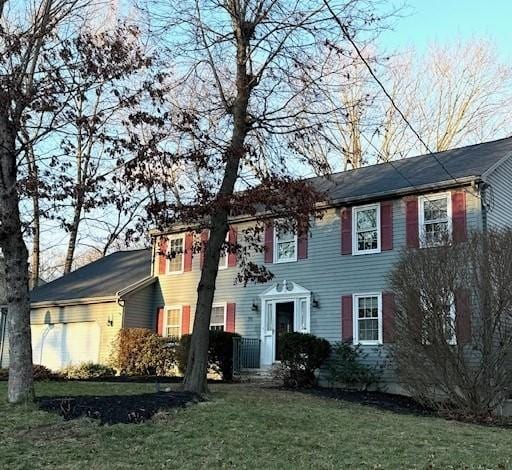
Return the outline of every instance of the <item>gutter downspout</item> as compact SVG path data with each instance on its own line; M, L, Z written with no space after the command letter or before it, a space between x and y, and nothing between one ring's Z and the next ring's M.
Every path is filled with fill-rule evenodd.
M121 315L121 328L124 329L125 325L125 301L123 298L119 297L117 299L117 304L122 308Z
M485 233L488 231L488 212L486 200L487 200L487 193L486 191L489 186L488 184L482 181L478 186L478 189L480 193L481 208L482 220L482 232Z

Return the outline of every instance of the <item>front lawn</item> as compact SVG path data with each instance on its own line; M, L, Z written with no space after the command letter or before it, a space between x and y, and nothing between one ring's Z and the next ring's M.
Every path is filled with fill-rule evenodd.
M211 401L155 415L151 420L141 424L101 426L94 420L82 419L65 422L59 416L30 408L16 409L2 402L0 406L0 461L3 468L108 468L262 468L307 468L324 469L347 468L482 468L512 468L512 430L465 424L436 418L394 413L343 401L337 401L299 393L267 389L246 385L213 385ZM90 383L37 383L37 395L102 395L150 393L154 391L153 384ZM6 382L0 384L0 393L5 395Z

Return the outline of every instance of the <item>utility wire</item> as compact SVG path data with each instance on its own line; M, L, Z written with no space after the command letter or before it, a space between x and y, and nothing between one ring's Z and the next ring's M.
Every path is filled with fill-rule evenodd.
M398 113L409 129L411 130L418 140L426 149L428 154L432 155L432 156L445 172L454 182L461 184L438 157L430 148L413 126L404 114L388 91L385 86L375 73L368 61L364 56L361 50L352 37L348 28L345 24L343 24L337 15L332 9L328 0L323 0L324 4L333 18L340 28L344 36L352 46L360 60L361 60L369 72L371 76L383 92L393 107ZM414 187L410 180L392 164L393 168ZM461 188L465 191L468 192L465 188ZM475 194L471 192L472 195L476 196ZM336 48L334 44L331 45Z

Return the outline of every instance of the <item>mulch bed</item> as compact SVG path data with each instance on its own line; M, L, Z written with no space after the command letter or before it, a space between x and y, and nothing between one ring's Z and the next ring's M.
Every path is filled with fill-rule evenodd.
M149 419L158 412L181 408L202 401L199 397L191 393L185 392L164 392L159 393L132 395L95 396L53 397L41 397L38 401L39 408L45 411L57 413L66 420L71 420L86 417L100 420L101 424L140 423Z
M329 388L318 387L309 389L302 389L301 392L320 397L356 403L364 406L368 406L403 414L410 414L426 416L431 416L435 414L434 410L420 404L413 399L409 397L381 392L353 391L336 388Z

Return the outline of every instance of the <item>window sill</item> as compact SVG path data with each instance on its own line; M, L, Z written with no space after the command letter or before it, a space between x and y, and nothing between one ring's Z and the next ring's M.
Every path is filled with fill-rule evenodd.
M166 275L170 275L170 276L183 274L184 273L183 269L182 271L177 271L167 272Z
M381 341L357 341L359 342L354 342L354 345L365 346L379 346L383 344L383 342Z
M352 254L354 256L365 255L372 254L376 254L381 253L381 249L379 248L377 249L361 251L353 251Z
M283 264L297 262L297 261L296 257L295 259L278 260L274 260L274 263L272 264Z

